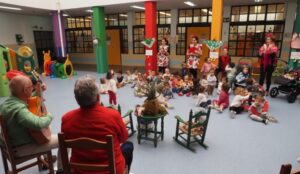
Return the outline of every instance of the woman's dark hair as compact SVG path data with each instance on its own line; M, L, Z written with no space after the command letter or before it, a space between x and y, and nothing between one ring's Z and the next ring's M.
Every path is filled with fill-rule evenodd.
M169 42L165 36L162 40L165 40L167 46L168 44L169 46Z
M192 39L195 39L198 43L198 37L196 36L192 36Z
M106 79L110 80L110 78L111 80L113 76L111 72L109 72L111 71L107 72L106 77Z

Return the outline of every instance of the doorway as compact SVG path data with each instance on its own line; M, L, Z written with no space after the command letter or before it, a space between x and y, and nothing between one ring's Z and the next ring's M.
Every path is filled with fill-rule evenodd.
M121 64L121 56L120 39L120 29L108 29L107 31L106 29L107 36L107 40L108 58L108 63L109 65L120 66Z
M55 57L54 47L53 36L53 32L51 31L33 31L34 33L34 37L37 54L37 58L40 71L41 70L43 70L43 62L44 64L43 55L43 51L46 51L46 53L49 49L51 52L51 56L52 58Z
M202 44L203 40L207 40L210 39L210 27L188 27L187 30L187 42L186 44L188 47L191 42L191 36L197 36L199 40L200 44L201 42ZM209 56L209 49L203 43L202 49L203 53L201 57L200 56L199 66L197 67L201 68L204 63L204 59Z

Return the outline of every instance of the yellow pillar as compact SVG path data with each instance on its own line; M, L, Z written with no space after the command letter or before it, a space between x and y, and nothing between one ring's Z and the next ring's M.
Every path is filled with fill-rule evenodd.
M221 40L222 28L223 4L223 0L212 0L212 15L211 32L211 40L217 40L217 41Z

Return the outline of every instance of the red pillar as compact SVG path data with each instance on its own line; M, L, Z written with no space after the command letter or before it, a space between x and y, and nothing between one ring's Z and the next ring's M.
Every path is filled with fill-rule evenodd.
M145 33L145 38L153 38L157 39L157 33L156 14L156 2L150 1L146 1L145 4L145 29L146 35ZM145 68L147 75L150 69L151 70L157 71L157 42L155 42L152 47L153 48L149 48L146 46L145 50L152 50L152 56L146 55L145 64Z

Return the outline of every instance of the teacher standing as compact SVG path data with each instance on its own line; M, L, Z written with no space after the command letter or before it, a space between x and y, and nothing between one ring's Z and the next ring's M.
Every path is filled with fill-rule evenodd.
M165 38L163 38L161 42L161 46L160 44L159 49L157 56L158 60L157 62L160 74L161 73L165 73L165 69L169 66L169 49L168 40Z
M278 48L275 44L274 42L275 40L272 34L267 34L265 44L263 44L259 50L260 70L260 77L259 84L263 86L265 78L266 80L266 90L267 94L268 94L271 84L271 80L273 71L274 71L277 64L277 58Z
M199 44L198 41L198 37L194 36L192 36L192 40L190 46L189 44L189 49L187 51L187 63L189 70L190 74L192 74L193 78L196 79L197 79L198 70L199 60L199 59L202 54L202 44Z

